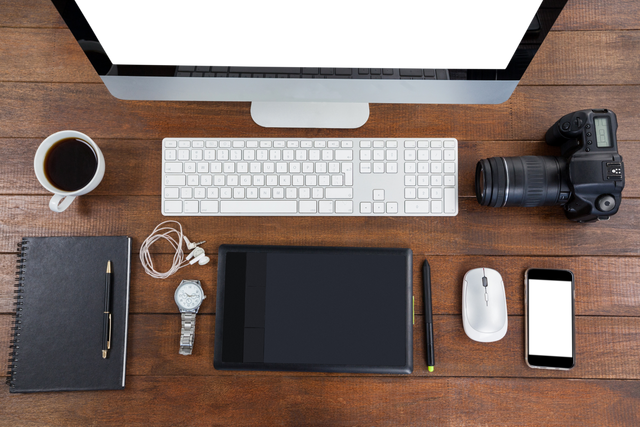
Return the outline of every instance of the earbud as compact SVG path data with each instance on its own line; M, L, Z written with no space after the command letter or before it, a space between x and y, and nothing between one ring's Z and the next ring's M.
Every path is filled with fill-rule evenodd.
M192 265L198 262L199 265L206 265L210 260L210 258L206 256L205 257L204 251L198 255L192 260L191 260L189 264Z
M186 258L186 260L190 260L192 258L196 257L196 258L201 255L204 255L205 252L203 248L199 247L195 247L195 248Z
M186 260L191 260L189 263L191 265L195 264L197 261L199 265L205 265L210 261L209 257L205 256L205 252L203 248L199 247L196 247L186 258Z

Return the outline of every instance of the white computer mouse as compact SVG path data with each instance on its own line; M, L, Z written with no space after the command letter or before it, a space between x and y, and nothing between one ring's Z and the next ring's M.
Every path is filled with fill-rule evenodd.
M506 298L504 285L501 275L495 270L488 268L475 268L466 273L463 280L462 301L462 314L464 330L468 337L479 342L493 342L502 339L506 334L508 327L508 320Z

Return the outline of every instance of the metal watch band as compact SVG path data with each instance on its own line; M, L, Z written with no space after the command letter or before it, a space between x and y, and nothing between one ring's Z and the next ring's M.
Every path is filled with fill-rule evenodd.
M181 313L182 321L180 343L180 347L179 354L184 355L191 355L193 347L195 335L195 329L196 313Z

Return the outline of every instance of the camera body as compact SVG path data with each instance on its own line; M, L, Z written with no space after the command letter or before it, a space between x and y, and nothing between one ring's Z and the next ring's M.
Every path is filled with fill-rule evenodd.
M538 206L563 205L567 217L573 221L584 222L608 219L618 211L621 201L621 193L624 187L624 168L622 157L618 154L616 137L617 127L616 115L610 110L598 109L577 111L566 115L556 122L546 133L546 144L561 147L561 157L543 156L496 157L479 160L476 170L476 196L480 205L493 207L510 206Z
M547 132L545 137L547 144L561 147L561 154L566 162L566 180L570 193L564 208L567 217L572 220L583 222L607 219L618 211L621 201L621 193L624 187L624 167L622 158L618 153L616 134L617 130L617 116L610 110L602 109L600 110L582 110L566 115L556 122Z

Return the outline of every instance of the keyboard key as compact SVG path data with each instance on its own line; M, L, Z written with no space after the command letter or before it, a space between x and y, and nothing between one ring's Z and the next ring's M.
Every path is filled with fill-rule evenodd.
M319 207L318 212L321 213L333 213L333 202L324 200L325 201L319 201L318 203Z
M455 160L455 152L454 150L446 149L444 151L444 157L443 157L445 161L451 161Z
M455 188L445 188L444 191L444 203L445 201L444 207L445 213L455 213L455 209L456 203L457 202L455 194L456 192Z
M444 185L447 186L454 186L455 184L455 177L450 175L446 175L445 177L444 175Z
M432 213L442 213L442 201L440 200L435 200L431 202Z
M179 162L165 162L165 172L168 173L182 173L183 171L183 163Z
M204 213L218 213L218 202L217 200L215 201L201 201L200 204L201 212Z
M179 189L175 187L168 187L170 188L165 188L165 193L164 191L165 197L166 198L171 199L175 199L179 198Z
M424 201L417 200L413 201L405 201L405 213L429 213L429 201Z
M381 202L377 202L373 203L373 212L377 214L383 214L385 211L385 204Z
M182 201L165 201L164 203L165 213L182 213Z
M310 200L306 200L308 201L300 201L299 204L299 209L300 213L316 213L316 201Z
M199 211L199 202L194 200L190 201L184 201L184 213L198 213Z
M336 213L353 213L353 202L351 201L339 200L335 202L336 205L335 210L336 208Z
M292 200L273 201L259 200L242 200L238 201L234 200L225 200L220 202L220 213L255 214L292 214L297 213L297 202Z
M336 150L335 153L335 160L339 160L350 161L353 159L353 152L350 150Z
M349 199L353 198L353 188L327 188L325 191L326 198L331 199Z
M170 186L182 186L186 185L186 176L184 175L166 175L165 178L165 185Z
M176 148L177 146L177 141L173 140L165 140L164 142L164 146L167 148Z
M177 158L177 154L176 150L165 150L165 160L171 161L172 160L176 160Z
M373 190L373 194L372 196L373 200L379 201L384 200L385 197L385 193L384 189L375 189Z
M386 172L392 174L393 174L397 173L398 169L397 163L388 163L386 164L387 168Z
M360 205L360 213L364 214L368 214L372 212L372 203L370 202L361 202Z
M387 202L386 206L387 212L387 213L392 214L398 213L398 206L397 202Z

